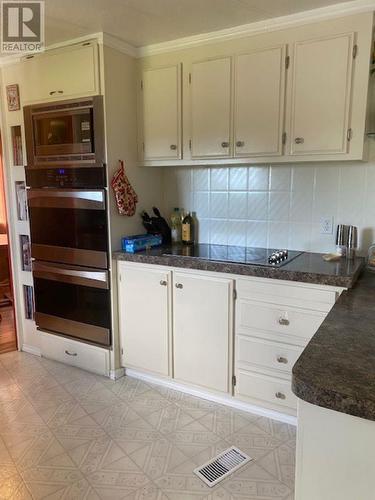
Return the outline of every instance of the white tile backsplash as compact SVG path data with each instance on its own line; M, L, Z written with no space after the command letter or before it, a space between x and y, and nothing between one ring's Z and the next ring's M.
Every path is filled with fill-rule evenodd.
M189 168L164 168L165 211L168 216L174 206L196 211L198 220L198 238L200 242L207 243L258 246L287 247L291 249L325 252L335 250L334 235L320 234L320 218L325 217L333 217L335 226L340 223L358 225L361 250L363 254L375 238L375 161L367 163L329 163L261 166Z

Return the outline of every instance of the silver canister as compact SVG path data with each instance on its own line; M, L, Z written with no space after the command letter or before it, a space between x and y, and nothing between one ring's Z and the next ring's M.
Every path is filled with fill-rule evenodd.
M352 225L348 227L348 231L347 250L347 258L350 259L354 259L355 257L356 250L358 247L358 228Z
M347 226L343 224L339 224L337 227L336 238L336 242L337 252L343 256L347 255L346 254L348 243L348 226Z

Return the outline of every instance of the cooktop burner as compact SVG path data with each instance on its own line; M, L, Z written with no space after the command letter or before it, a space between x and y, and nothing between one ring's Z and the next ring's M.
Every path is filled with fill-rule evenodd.
M165 255L174 255L183 257L198 258L207 260L245 264L272 267L280 267L290 262L303 253L298 251L258 248L233 246L201 244L193 245L179 245L173 246L164 252Z

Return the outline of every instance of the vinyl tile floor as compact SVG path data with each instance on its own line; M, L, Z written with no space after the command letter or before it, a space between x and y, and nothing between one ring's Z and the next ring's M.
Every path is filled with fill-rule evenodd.
M295 456L295 430L293 426L239 411L178 392L126 377L115 382L59 363L19 352L0 355L0 499L99 500L293 500ZM235 445L255 459L211 489L192 473L194 469L231 445Z

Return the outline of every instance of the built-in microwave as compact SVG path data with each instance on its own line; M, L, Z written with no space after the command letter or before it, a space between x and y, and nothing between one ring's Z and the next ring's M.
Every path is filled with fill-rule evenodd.
M102 95L85 98L24 106L24 113L27 159L27 169L51 168L51 166L78 167L104 167L104 137L103 106Z

